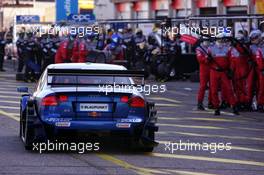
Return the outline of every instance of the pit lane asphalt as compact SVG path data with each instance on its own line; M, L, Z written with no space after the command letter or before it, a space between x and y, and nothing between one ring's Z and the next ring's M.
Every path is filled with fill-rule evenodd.
M18 136L19 124L19 102L20 94L15 91L18 86L28 86L33 89L34 84L15 81L15 74L8 64L8 72L0 73L0 174L73 174L124 175L137 174L144 175L167 174L198 175L264 175L264 114L254 113L243 113L239 116L234 116L227 110L224 114L219 117L212 116L212 111L199 112L195 109L196 101L196 92L198 87L197 83L173 81L166 83L168 89L166 93L158 94L154 94L148 97L152 101L157 103L159 121L160 129L155 138L161 143L151 154L135 153L126 149L124 145L108 144L108 148L103 151L81 154L70 152L52 152L40 154L36 152L31 152L24 150L23 146ZM210 153L210 151L188 151L178 150L173 153L166 148L169 142L178 142L193 143L231 143L231 151L219 150L215 153Z

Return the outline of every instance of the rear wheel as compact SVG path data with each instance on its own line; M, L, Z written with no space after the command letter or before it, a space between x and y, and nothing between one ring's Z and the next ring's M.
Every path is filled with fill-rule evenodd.
M150 145L144 142L144 140L143 142L141 138L137 138L137 139L132 140L131 145L133 150L135 150L141 152L153 152L155 146L154 145ZM155 139L155 132L153 131L146 130L144 134L146 138L147 136L148 140L150 140L154 141Z
M21 138L24 144L25 149L28 150L32 150L33 147L34 137L35 136L34 129L32 126L32 116L34 116L34 110L32 108L28 107L27 107L25 111L25 112L24 116L22 111L20 126L21 124L20 128L21 134Z

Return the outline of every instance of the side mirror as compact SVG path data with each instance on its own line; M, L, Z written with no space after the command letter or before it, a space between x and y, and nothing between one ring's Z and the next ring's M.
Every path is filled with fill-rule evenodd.
M18 87L17 90L17 92L24 93L28 93L29 89L28 91L28 87Z

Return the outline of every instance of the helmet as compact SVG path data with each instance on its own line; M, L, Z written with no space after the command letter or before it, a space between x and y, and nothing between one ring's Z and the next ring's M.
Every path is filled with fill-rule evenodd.
M244 39L244 35L241 33L237 33L236 39L239 40L243 40Z
M119 33L123 33L123 29L119 28L121 29L118 29L118 31Z
M216 35L216 39L223 39L225 35L223 34L225 33L220 33Z
M120 39L120 36L117 34L113 34L111 38L113 43L117 43L115 44L119 43Z
M253 30L250 34L249 36L250 40L259 39L257 38L261 37L261 31L259 30Z

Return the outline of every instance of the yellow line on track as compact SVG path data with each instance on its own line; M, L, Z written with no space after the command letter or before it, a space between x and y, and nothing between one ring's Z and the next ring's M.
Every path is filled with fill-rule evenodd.
M160 107L179 107L182 105L174 104L170 104L160 103L156 103L155 106Z
M158 110L157 113L160 114L175 114L175 112L173 111L168 111Z
M198 172L194 172L179 170L173 170L163 169L163 171L172 172L170 173L181 175L218 175L216 174L211 174Z
M244 122L246 121L236 120L229 119L215 118L209 118L193 117L160 117L159 115L158 119L161 120L191 120L206 121L221 122Z
M3 91L1 89L0 90L1 90L0 93L1 94L5 94L18 95L22 95L22 93L20 93L15 90L13 91L8 91L11 89L7 89Z
M208 126L202 126L188 125L173 124L167 124L161 123L163 124L158 124L158 126L165 126L174 127L187 128L202 129L207 129L218 130L222 130L227 128L220 127Z
M2 106L1 104L0 109L21 109L19 107L9 106Z
M0 95L0 98L8 98L17 99L21 99L21 96L12 96Z
M233 129L240 130L254 131L258 131L262 132L263 130L264 129L256 128L240 127L225 127L227 128L223 127L213 126L193 125L187 125L173 124L169 124L163 123L161 124L157 124L160 126L178 127L183 128L188 128L201 129L205 129L220 130L235 130Z
M257 166L264 167L264 162L260 162L244 160L231 159L221 158L212 158L200 156L181 155L175 154L170 154L154 153L150 153L146 155L149 155L154 157L169 158L180 159L193 160L202 161L215 162L219 163L236 164L244 165Z
M20 104L19 99L18 101L14 101L4 100L0 100L0 103L9 103L16 104Z
M97 156L104 160L106 160L120 166L121 167L122 167L128 170L131 170L140 175L152 175L153 173L158 174L171 174L164 171L161 171L148 168L144 168L138 167L134 165L128 163L124 161L114 157L115 156L107 155L109 154L98 153Z
M183 103L180 101L168 98L162 97L150 97L147 99L154 100L158 100L170 102L175 103Z
M200 111L197 111L193 110L195 111L190 111L191 113L200 114L212 114L213 116L214 112L213 110ZM230 112L221 111L221 113L227 115L232 116L236 116L232 113Z
M17 121L19 121L19 118L14 116L15 115L11 115L11 114L6 112L2 110L0 110L0 115L3 115Z
M189 96L189 94L181 92L169 90L165 91L173 94L185 96Z
M25 87L23 86L28 87L33 87L35 86L27 85L19 85L15 84L13 85L9 84L5 84L1 83L1 86L6 87L11 87L15 88L20 87Z

